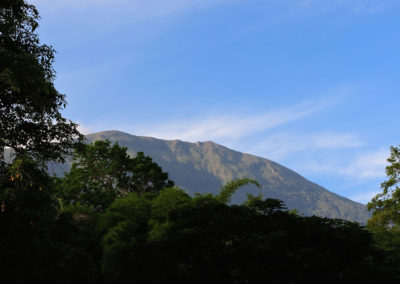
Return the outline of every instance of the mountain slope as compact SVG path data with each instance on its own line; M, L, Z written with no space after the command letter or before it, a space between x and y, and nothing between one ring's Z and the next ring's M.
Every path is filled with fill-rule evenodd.
M266 197L280 198L291 209L295 208L305 215L316 215L334 218L340 218L365 223L370 216L365 206L333 193L318 185L307 180L293 171L267 159L248 154L238 152L212 142L203 142L191 143L178 140L164 140L148 137L136 136L117 131L105 131L86 136L89 142L108 139L113 142L118 141L120 145L128 146L128 153L134 156L137 152L141 151L150 156L166 171L175 183L192 194L196 192L202 193L207 192L216 193L221 185L235 178L247 177L256 179L262 186L262 194ZM245 199L245 192L259 193L260 191L254 187L248 187L235 194L232 202L239 202Z

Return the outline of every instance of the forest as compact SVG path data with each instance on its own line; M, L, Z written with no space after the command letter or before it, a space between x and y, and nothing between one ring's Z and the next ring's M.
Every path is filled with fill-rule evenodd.
M54 87L55 71L53 67L55 50L50 46L41 43L37 33L39 14L36 8L22 0L2 0L0 4L0 223L0 283L275 283L388 283L400 281L400 222L399 199L400 148L392 146L387 169L387 180L382 183L382 192L373 198L367 207L374 213L366 225L343 220L300 215L294 210L288 210L282 201L262 196L249 195L243 204L230 204L231 196L243 186L250 184L258 185L258 181L246 178L234 180L224 185L217 194L198 194L192 197L175 185L166 172L149 157L140 151L135 157L128 156L126 147L103 141L86 144L77 124L64 117L61 112L67 105L66 97ZM72 168L63 177L49 176L48 162L64 162L71 154L73 158Z

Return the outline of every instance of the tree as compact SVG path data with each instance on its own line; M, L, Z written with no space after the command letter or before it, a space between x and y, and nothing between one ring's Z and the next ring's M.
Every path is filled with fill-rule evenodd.
M261 195L257 196L254 196L250 194L247 195L247 201L246 199L245 205L259 213L265 215L269 215L276 212L283 212L287 211L287 207L285 207L283 201L277 199L269 198L263 200Z
M146 192L158 192L162 189L172 187L174 186L174 182L168 179L168 173L162 172L162 168L157 164L153 162L151 157L145 156L143 152L138 152L136 157L131 161L130 168L132 175L130 178L130 185L129 183L130 190L139 194Z
M3 257L0 261L2 269L2 281L13 283L20 283L41 279L47 268L47 264L45 259L49 257L51 250L49 246L53 244L49 235L50 224L54 221L57 210L57 204L52 196L50 186L51 182L46 172L36 167L35 163L31 160L20 156L14 162L8 169L7 174L1 176L0 183L0 199L1 205L0 220L0 224L3 229L0 233L0 247Z
M390 157L386 160L391 164L386 167L386 173L389 179L381 184L382 192L376 195L367 205L369 210L373 210L372 218L368 222L370 227L375 226L387 227L388 226L400 226L400 153L400 146L390 148Z
M241 187L252 184L258 187L259 188L261 188L261 185L255 180L247 178L242 178L244 179L236 179L232 181L229 182L220 188L220 191L217 197L221 202L225 203L229 203L231 198L236 191Z
M98 272L89 246L81 240L88 228L82 231L69 212L60 212L60 203L54 193L54 183L44 168L38 167L35 161L28 157L18 156L8 168L5 175L0 176L0 225L2 229L0 233L0 250L2 254L0 261L0 267L2 268L1 283L75 283L79 282L90 283L99 283L96 278Z
M168 174L163 172L161 168L149 158L140 151L135 158L131 158L127 153L127 148L119 145L118 143L111 145L110 141L105 141L95 141L94 143L86 145L81 145L74 151L74 162L70 171L62 178L59 186L62 197L67 201L71 203L78 202L94 206L96 210L103 210L109 206L117 197L124 197L130 192L134 192L139 195L148 192L157 192L166 187L171 187L175 184L168 178Z
M113 202L117 196L121 196L127 188L128 180L128 165L130 159L126 152L126 148L121 147L117 144L111 146L110 141L98 141L89 145L80 145L80 147L76 148L73 156L74 162L69 172L61 179L60 192L64 200L73 203L79 202L83 204L93 205L95 209L102 210L109 206Z
M55 71L52 66L54 59L54 48L40 43L36 30L38 26L39 14L35 7L22 0L1 0L0 5L0 202L1 206L0 213L0 249L2 256L0 263L2 268L1 283L76 283L71 276L83 271L88 275L94 262L90 263L88 255L75 248L71 240L66 237L68 232L72 233L74 227L72 218L64 218L65 214L59 214L59 201L55 198L53 181L46 171L46 161L64 161L64 158L83 137L77 130L77 125L64 118L60 112L66 105L65 96L59 93L54 86ZM5 150L14 153L13 159L5 161L4 156Z
M370 233L357 223L317 217L303 217L287 212L280 200L251 197L247 203L242 205L229 205L219 195L205 194L191 197L178 188L162 189L158 196L129 194L126 198L116 200L102 215L103 232L102 245L103 249L102 270L109 283L240 283L315 283L323 279L324 283L378 283L376 252L372 245ZM245 184L243 179L229 184L224 188L230 188L234 185ZM378 278L385 283L386 278Z
M385 258L384 272L389 275L394 275L397 281L400 281L400 271L399 267L400 259L400 146L397 147L390 147L390 157L386 160L390 163L386 168L386 172L388 179L381 184L382 192L376 195L368 204L368 209L373 211L372 216L368 221L367 226L370 231L374 234L375 245L385 253Z
M9 147L18 155L23 154L32 156L38 162L44 162L49 160L62 161L69 152L76 140L82 140L83 136L78 132L76 124L64 118L59 111L66 106L65 95L59 93L54 86L55 72L52 66L54 59L54 49L50 46L41 44L36 30L38 26L39 15L37 9L32 5L27 4L24 0L2 0L0 4L0 153L4 152L4 147Z

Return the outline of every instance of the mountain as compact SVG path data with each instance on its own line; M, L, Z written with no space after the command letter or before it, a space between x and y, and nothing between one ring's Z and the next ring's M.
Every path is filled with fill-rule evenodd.
M296 209L306 216L315 215L333 218L338 218L365 223L370 216L365 205L353 201L338 195L306 179L295 172L270 160L236 151L210 141L193 143L185 142L178 140L166 140L132 135L118 131L105 131L85 136L89 142L107 139L127 147L130 155L134 156L140 151L153 158L177 185L191 194L208 192L216 193L223 184L233 179L246 177L256 179L262 186L261 193L266 197L277 198L283 200L289 209ZM261 191L253 186L247 186L234 195L232 201L236 203L244 200L247 191L257 195Z

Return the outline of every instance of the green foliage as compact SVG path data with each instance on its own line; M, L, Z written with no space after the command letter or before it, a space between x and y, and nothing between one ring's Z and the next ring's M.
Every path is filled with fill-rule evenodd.
M73 283L78 278L87 279L89 284L89 278L94 279L97 274L96 268L90 254L86 253L86 248L79 248L74 241L77 230L71 215L65 214L58 214L60 204L54 194L53 182L46 172L27 156L19 156L7 168L6 174L1 176L0 183L0 201L2 206L0 214L0 224L3 229L0 233L0 248L2 255L0 262L2 269L2 282L7 283Z
M95 210L101 211L108 207L117 197L124 197L130 192L134 192L139 195L148 192L157 192L166 187L170 187L175 184L168 179L168 174L163 172L161 168L148 157L141 152L134 158L130 158L126 151L127 147L119 146L117 142L113 145L108 141L97 141L88 145L80 145L74 153L74 162L71 169L59 182L60 193L64 200L71 203L77 202L93 206Z
M400 259L400 178L400 146L390 148L390 157L386 160L390 163L386 168L388 179L381 184L382 192L376 195L368 204L368 209L373 211L372 217L368 221L367 225L369 230L374 234L375 245L385 253L385 264L383 267L384 272L393 276L400 282L400 271L399 267Z
M68 154L76 138L81 139L81 135L77 129L77 125L63 118L59 110L66 106L65 96L56 91L53 82L56 75L52 67L54 59L54 51L52 47L40 43L38 36L35 32L38 26L39 14L35 7L22 0L5 0L0 2L0 145L0 153L3 153L4 147L10 147L18 154L27 154L35 158L37 162L51 160L63 161L66 154Z
M35 223L38 220L45 219L56 214L58 209L58 204L54 197L51 179L43 169L37 167L37 165L33 160L26 156L20 156L8 167L6 175L1 176L0 193L0 199L3 205L2 216L5 216L14 212L19 212L27 218L26 222L31 222Z
M391 226L400 226L400 189L399 185L400 181L400 147L390 147L390 157L386 160L391 164L386 167L386 172L389 179L381 184L382 192L376 195L367 205L369 210L373 210L372 218L368 222L368 226L373 227L380 226L384 227Z
M87 252L87 247L76 238L82 235L71 214L64 212L60 213L60 203L55 196L54 182L45 170L47 161L64 161L65 156L83 136L77 131L77 125L61 116L61 111L66 105L65 97L56 90L53 83L56 74L52 66L54 59L54 51L52 47L40 43L36 30L38 25L39 14L35 7L22 0L2 0L0 4L0 175L0 219L1 283L83 283L94 283L99 275L91 254ZM13 159L4 161L5 147L13 153Z
M250 179L235 180L223 187L218 195L206 194L193 197L175 187L158 165L141 152L133 159L126 154L126 148L107 141L76 147L74 165L65 178L54 180L45 171L44 162L51 160L63 161L74 142L74 138L81 138L75 124L63 118L59 112L66 104L64 95L58 93L53 84L55 74L52 68L54 53L52 47L40 44L36 31L39 16L36 8L22 0L5 0L0 2L0 152L10 146L17 154L10 165L0 158L0 262L2 283L173 283L312 283L316 282L333 283L382 283L397 277L395 266L399 264L398 188L399 150L392 147L391 166L387 168L390 180L382 184L385 192L373 200L371 207L377 212L370 224L379 224L372 227L386 254L381 255L373 245L370 233L356 223L317 217L301 217L288 212L281 201L250 196L244 205L227 205L233 194L240 186L259 183ZM56 188L64 200L56 197Z
M168 179L168 174L162 171L161 167L152 161L152 157L145 156L143 152L138 152L136 157L132 161L130 167L132 174L129 181L131 189L131 191L141 194L145 192L157 192L164 188L174 187L174 183Z
M131 193L125 198L116 200L107 210L102 217L100 222L102 230L104 233L101 244L103 248L102 270L108 277L114 281L117 276L120 272L121 268L131 264L129 262L129 257L137 244L142 243L146 240L148 229L148 222L150 218L151 210L151 200L148 195L139 195ZM129 251L128 255L124 254Z
M276 212L286 211L287 209L284 205L283 201L276 199L268 198L264 200L263 200L261 195L257 196L254 196L250 194L247 195L247 201L246 199L245 205L259 213L263 214L264 215L268 215L273 213Z
M374 245L382 252L383 258L383 262L384 264L380 267L385 274L390 275L398 282L400 281L400 269L399 265L400 261L400 231L399 226L396 226L389 228L378 225L377 227L374 223L369 223L368 226L369 231L373 233Z
M169 188L161 191L157 197L129 194L127 198L115 201L106 211L103 216L103 251L102 270L109 283L246 283L312 283L324 279L324 283L340 283L355 282L376 283L377 279L382 276L378 268L379 255L372 245L371 236L366 230L356 223L317 217L301 217L286 211L282 201L251 196L244 205L227 205L219 195L215 196L210 194L198 195L192 198L178 188Z
M242 178L244 179L237 179L229 182L220 189L220 192L217 198L222 202L225 203L229 203L232 196L240 187L251 184L255 185L259 188L261 188L260 184L256 181L252 179L246 178Z
M305 179L296 173L269 160L232 150L212 142L194 143L179 141L170 141L132 135L117 131L106 131L88 135L90 141L109 139L111 141L123 141L130 151L134 152L141 151L150 156L158 163L163 164L163 170L169 172L170 176L176 176L176 181L192 195L198 192L210 191L216 193L222 181L228 181L235 178L250 177L256 180L274 197L285 201L288 208L296 208L303 214L309 216L314 215L346 219L365 224L371 215L366 209L364 205L341 197ZM231 203L241 203L246 199L245 190L234 193L231 199ZM257 196L258 190L252 185L248 189Z
M152 209L151 220L148 222L151 227L148 236L148 240L155 240L164 237L168 229L171 225L170 219L172 213L186 206L190 206L192 202L192 198L186 193L178 188L174 187L172 188L167 188L161 191L159 195L152 203Z
M124 190L127 190L127 182L128 164L130 159L126 152L126 148L121 147L117 144L111 146L109 141L99 141L90 145L82 145L74 151L74 162L70 171L61 180L59 185L61 189L60 192L64 200L73 203L77 202L93 206L97 210L101 210L109 206L115 199L118 195L121 196Z

